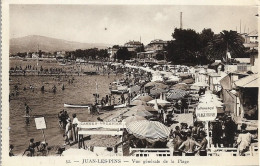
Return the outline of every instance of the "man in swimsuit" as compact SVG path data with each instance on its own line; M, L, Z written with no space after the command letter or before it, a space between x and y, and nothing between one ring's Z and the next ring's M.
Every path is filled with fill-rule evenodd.
M193 140L192 140L191 136L191 132L188 132L187 135L187 140L183 142L179 148L179 150L184 152L185 154L185 156L195 156L195 152L198 150L195 149L197 145L199 147L198 151L201 147L201 145L197 142Z

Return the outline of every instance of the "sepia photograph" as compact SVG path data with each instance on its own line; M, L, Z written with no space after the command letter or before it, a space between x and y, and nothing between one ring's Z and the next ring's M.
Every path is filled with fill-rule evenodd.
M9 95L8 99L9 129L9 154L10 160L20 157L24 158L84 156L87 160L96 157L131 157L145 159L153 157L167 159L185 156L204 157L208 158L213 157L249 158L257 163L259 159L258 114L259 79L258 70L258 7L249 5L184 5L114 4L9 4L8 22L9 55L5 55L8 59L8 77Z

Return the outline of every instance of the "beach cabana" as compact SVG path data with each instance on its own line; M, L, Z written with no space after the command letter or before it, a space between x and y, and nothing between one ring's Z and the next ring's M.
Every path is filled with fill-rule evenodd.
M157 121L151 121L143 120L141 121L136 121L132 122L127 125L126 126L127 131L131 134L140 139L146 139L147 141L152 143L158 141L166 141L170 133L170 129L168 127L161 123Z

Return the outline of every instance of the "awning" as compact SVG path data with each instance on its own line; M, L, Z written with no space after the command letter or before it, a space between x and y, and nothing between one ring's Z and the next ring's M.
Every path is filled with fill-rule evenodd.
M156 141L166 141L170 133L170 129L168 127L161 123L156 121L151 121L144 120L140 121L135 121L133 122L128 124L126 128L128 132L140 139L145 139L150 142L152 143Z
M237 87L250 88L255 88L259 87L259 76L256 74L252 74L254 75L250 75L246 77L240 79L235 82L235 84Z

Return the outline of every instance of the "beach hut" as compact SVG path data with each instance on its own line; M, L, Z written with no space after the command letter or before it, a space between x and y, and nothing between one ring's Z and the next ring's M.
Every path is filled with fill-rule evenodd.
M158 141L166 141L170 133L170 129L168 127L161 123L157 121L151 121L143 120L141 121L136 121L132 122L127 125L126 126L127 131L131 134L140 139L146 139L147 141L152 143Z

